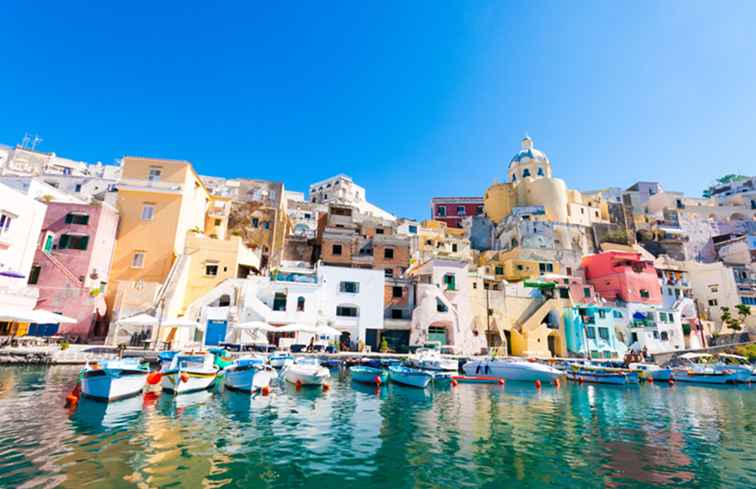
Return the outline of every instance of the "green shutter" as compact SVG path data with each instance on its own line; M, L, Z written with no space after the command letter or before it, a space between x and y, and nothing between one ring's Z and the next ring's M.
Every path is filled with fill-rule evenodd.
M83 237L82 237L80 242L80 246L78 249L82 250L86 250L88 246L89 236L85 236Z
M68 213L65 217L65 223L67 224L71 224L73 220L73 215L70 213Z
M60 249L65 249L68 247L69 237L69 236L65 234L60 237L58 247Z

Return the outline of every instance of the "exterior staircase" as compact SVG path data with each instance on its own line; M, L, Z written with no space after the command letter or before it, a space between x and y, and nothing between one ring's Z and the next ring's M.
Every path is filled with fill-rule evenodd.
M61 261L56 258L51 254L45 253L41 253L42 257L43 256L58 269L59 269L64 276L74 284L78 288L83 288L83 285L78 276L77 276L64 265Z

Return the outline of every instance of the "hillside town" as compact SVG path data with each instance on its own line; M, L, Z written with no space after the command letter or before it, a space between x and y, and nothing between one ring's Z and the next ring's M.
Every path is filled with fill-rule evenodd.
M658 354L740 342L756 335L756 235L756 176L725 175L693 197L674 190L674 182L639 181L627 187L577 191L558 177L560 162L554 162L526 136L511 158L503 156L499 180L476 196L438 196L431 199L426 220L401 217L370 202L368 191L343 173L311 184L305 193L287 189L285 182L256 179L254 175L231 177L199 175L191 162L125 155L114 165L78 161L24 146L0 146L0 337L5 344L47 340L155 349L176 349L191 345L272 345L284 349L319 343L334 350L404 353L432 343L465 356L493 352L510 356L621 359L631 353ZM326 325L340 334L326 339L313 332ZM256 321L270 326L263 330L238 327Z

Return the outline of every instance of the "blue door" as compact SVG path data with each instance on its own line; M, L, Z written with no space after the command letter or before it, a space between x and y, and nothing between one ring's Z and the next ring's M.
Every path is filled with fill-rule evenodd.
M213 320L208 320L205 338L205 345L217 345L225 341L226 334L227 328L227 321Z

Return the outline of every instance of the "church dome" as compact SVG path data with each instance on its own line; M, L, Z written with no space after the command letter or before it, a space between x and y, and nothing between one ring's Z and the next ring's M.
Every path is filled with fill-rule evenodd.
M533 141L528 135L522 139L521 144L522 148L512 158L509 165L510 167L515 164L528 160L533 160L537 162L542 161L547 162L549 161L547 155L541 151L533 147Z
M521 150L511 158L507 172L509 179L512 183L516 183L528 177L539 178L544 177L551 178L551 164L549 159L546 154L539 150L534 148L533 141L528 135L521 142Z

